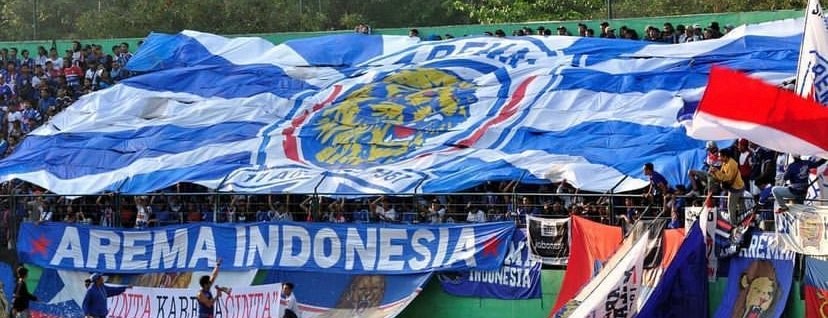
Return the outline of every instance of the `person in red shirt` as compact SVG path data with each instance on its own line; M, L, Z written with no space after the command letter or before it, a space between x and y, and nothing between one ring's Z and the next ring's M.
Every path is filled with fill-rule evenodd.
M71 87L76 88L80 87L82 77L84 76L82 69L80 67L78 62L72 63L64 59L64 66L63 73L66 78L67 84Z

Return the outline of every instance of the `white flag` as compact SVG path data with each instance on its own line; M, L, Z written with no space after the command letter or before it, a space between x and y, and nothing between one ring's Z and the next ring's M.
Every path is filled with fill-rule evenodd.
M802 47L801 48L796 80L796 93L803 97L813 99L823 104L828 104L828 24L825 19L822 8L818 0L810 0L806 11L806 22Z

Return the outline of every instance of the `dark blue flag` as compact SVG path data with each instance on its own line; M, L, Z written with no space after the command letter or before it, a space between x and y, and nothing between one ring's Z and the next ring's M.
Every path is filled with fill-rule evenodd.
M667 268L661 281L655 288L639 313L637 317L708 317L708 293L707 272L706 251L703 234L697 222L693 224L671 263Z

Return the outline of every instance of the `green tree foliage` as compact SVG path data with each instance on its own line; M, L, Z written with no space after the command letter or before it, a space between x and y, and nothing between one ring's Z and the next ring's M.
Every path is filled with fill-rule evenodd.
M471 0L456 0L451 3L456 10L466 13L470 18L483 23L497 23L554 20L589 19L600 13L604 3L602 0Z
M366 23L376 28L551 20L598 19L606 17L606 0L2 0L0 4L0 40L54 39L140 37L152 32L176 32L186 29L225 34L266 33L296 31L320 31L334 29L350 29L359 23ZM612 0L615 17L658 16L680 14L768 10L799 8L804 6L804 0L719 0L715 1L697 0Z

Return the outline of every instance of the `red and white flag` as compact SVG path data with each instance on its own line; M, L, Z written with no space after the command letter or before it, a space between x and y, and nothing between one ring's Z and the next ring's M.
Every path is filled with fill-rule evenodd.
M806 19L804 35L798 63L796 82L796 93L803 97L816 101L824 105L828 105L828 22L825 18L819 0L809 0L806 10Z
M805 99L789 91L768 84L739 72L715 66L711 71L707 87L692 121L687 127L687 133L692 137L703 140L719 140L745 138L765 147L781 152L809 155L828 158L828 109L817 102Z

